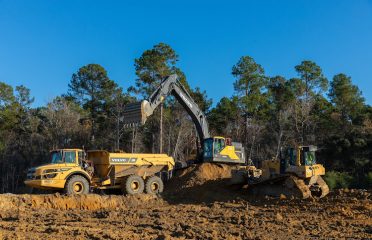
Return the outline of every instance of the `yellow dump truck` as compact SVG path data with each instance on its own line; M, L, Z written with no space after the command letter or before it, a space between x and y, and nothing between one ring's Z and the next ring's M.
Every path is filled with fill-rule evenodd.
M26 185L34 188L52 190L63 190L68 194L88 194L91 190L98 189L121 189L124 194L133 194L145 192L151 194L161 193L164 188L163 180L170 178L175 165L174 159L165 154L148 154L126 153L111 153L103 150L85 151L81 149L58 149L50 152L50 161L46 164L29 169L27 175Z

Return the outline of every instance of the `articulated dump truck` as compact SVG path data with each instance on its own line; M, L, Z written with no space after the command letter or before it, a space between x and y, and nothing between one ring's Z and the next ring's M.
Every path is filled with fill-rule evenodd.
M49 163L28 170L27 176L26 185L34 188L50 190L63 190L68 194L88 194L91 190L108 189L120 189L125 194L135 194L145 192L151 194L161 193L164 188L163 181L170 178L175 165L174 159L165 154L113 153L101 150L97 150L85 152L83 149L60 149L51 151Z

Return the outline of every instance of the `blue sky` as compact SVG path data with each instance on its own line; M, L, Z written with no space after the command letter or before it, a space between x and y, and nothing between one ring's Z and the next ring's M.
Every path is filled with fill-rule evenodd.
M145 50L160 42L169 43L180 56L179 66L185 73L192 87L198 86L206 91L215 103L223 96L230 96L234 93L231 69L241 56L249 55L262 65L269 76L280 75L290 78L296 76L294 66L305 60L312 60L322 67L325 75L330 79L336 74L341 72L351 76L353 81L362 91L367 103L372 104L372 1L209 1L55 1L30 1L0 0L0 80L14 86L22 84L30 88L35 100L34 106L43 105L54 97L66 92L72 74L80 67L89 63L99 63L107 69L109 76L125 89L135 82L133 62Z

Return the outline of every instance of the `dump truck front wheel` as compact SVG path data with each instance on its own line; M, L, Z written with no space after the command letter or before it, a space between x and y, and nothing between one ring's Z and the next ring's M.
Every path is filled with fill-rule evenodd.
M71 177L70 177L67 182L65 188L65 193L69 195L89 194L89 183L85 177L79 175L75 175Z
M146 180L146 184L145 189L146 193L151 194L157 194L162 193L164 189L164 185L162 179L157 176L152 176Z
M122 186L123 193L125 194L129 194L133 195L134 194L138 194L143 193L144 189L144 181L140 176L136 175L131 175L127 177L124 180Z

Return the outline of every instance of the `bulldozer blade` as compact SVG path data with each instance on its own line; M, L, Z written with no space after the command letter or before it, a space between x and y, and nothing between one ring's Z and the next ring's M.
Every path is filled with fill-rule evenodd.
M314 176L310 179L309 186L312 191L312 196L322 198L329 194L329 188L327 184L323 179L321 176Z
M144 100L144 101L132 103L127 104L124 108L122 120L124 127L129 128L145 124L146 121L148 116L152 114L152 113L149 109L149 105L148 101Z

